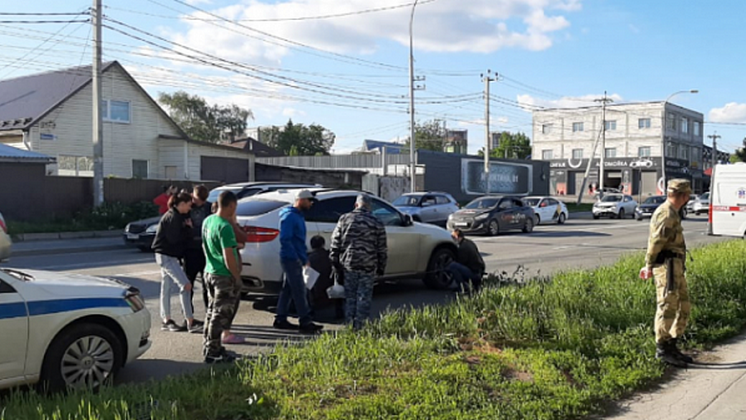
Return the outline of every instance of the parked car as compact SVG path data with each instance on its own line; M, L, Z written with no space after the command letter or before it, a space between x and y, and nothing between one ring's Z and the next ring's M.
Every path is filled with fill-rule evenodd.
M692 213L694 204L699 198L700 196L696 194L692 194L691 193L690 198L686 206L686 208L689 213Z
M435 289L446 287L448 280L442 274L443 268L453 260L457 249L449 233L442 228L413 221L412 217L399 211L392 205L377 197L372 196L372 213L380 219L386 227L389 259L384 277L380 280L389 280L421 278L427 286ZM241 253L243 262L242 277L244 284L243 292L279 293L283 275L279 262L279 211L293 203L297 190L285 190L267 193L242 200L238 203L237 214L238 222L248 234L248 241ZM317 201L305 215L308 241L315 235L321 235L330 245L332 233L340 216L353 210L358 191L329 190L310 188Z
M0 340L0 389L38 383L42 388L55 391L71 388L97 388L113 378L122 367L145 353L151 346L150 336L151 318L139 291L119 281L96 277L55 272L0 269L0 330L6 339Z
M553 223L564 224L569 217L569 211L564 203L552 197L526 197L522 200L524 204L533 208L535 215L535 224L538 225L544 223Z
M594 192L594 196L599 197L599 198L609 194L621 194L622 192L620 189L616 188L602 188L604 189L599 189L595 191Z
M318 187L318 185L274 182L257 182L249 183L231 184L215 188L210 193L208 197L208 201L215 202L223 191L233 191L240 199L267 192L275 191L282 189L313 187ZM139 249L144 252L150 252L152 243L155 237L159 221L161 217L159 216L133 222L126 226L123 235L125 244Z
M593 205L592 212L594 219L598 219L603 216L622 219L628 215L635 218L635 211L638 205L636 201L629 195L617 194L607 194Z
M414 221L429 223L445 226L450 215L459 210L458 202L449 194L438 192L430 192L428 193L416 193L404 194L393 202L394 206L403 213L411 215Z
M645 218L651 217L657 208L666 201L666 196L650 196L641 204L635 209L635 215L637 220L641 221Z
M692 206L692 210L695 215L699 215L703 213L709 213L710 201L710 192L706 192L698 197L699 198L693 202Z
M7 225L1 213L0 214L0 262L8 259L11 253L12 241L9 234L8 235Z
M533 209L517 197L507 196L502 197L488 196L473 200L462 209L454 213L448 220L448 230L459 228L465 233L481 233L493 236L508 230L521 230L526 233L532 232L535 225L535 214Z

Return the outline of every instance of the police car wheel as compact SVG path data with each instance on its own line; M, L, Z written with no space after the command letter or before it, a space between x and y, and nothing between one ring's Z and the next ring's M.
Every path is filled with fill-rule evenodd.
M113 380L114 376L123 364L123 353L122 344L114 332L100 324L86 323L71 325L58 334L49 347L43 361L40 384L43 390L54 392L69 389L87 389L96 390Z
M444 289L450 285L452 278L445 273L445 269L455 258L455 252L449 248L437 248L432 254L427 269L427 275L424 277L423 281L426 287L433 289Z
M558 219L558 224L564 224L566 220L566 217L564 213L561 213Z

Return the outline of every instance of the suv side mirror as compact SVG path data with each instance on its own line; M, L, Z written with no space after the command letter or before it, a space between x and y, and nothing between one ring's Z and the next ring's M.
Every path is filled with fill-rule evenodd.
M414 223L411 215L407 214L404 214L403 216L403 220L404 226L412 226Z

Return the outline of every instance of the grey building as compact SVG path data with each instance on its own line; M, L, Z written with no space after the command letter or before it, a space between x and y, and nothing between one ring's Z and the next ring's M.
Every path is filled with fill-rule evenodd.
M619 188L630 194L650 195L663 193L663 179L686 178L691 180L695 191L702 191L705 185L703 171L703 114L665 101L627 104L614 104L606 106L606 122L602 122L602 110L600 106L568 109L548 109L533 112L533 159L548 161L551 167L551 193L558 195L578 195L590 159L591 169L585 190L600 184L600 155L604 154L604 187ZM600 140L603 126L605 126L605 146ZM591 156L597 142L596 154Z

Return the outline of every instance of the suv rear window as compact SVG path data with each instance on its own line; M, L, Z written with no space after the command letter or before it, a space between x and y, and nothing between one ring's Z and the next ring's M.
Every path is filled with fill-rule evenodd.
M268 200L258 200L250 199L248 200L243 200L238 203L237 210L237 216L256 216L266 214L272 211L288 205L289 203L280 201Z

